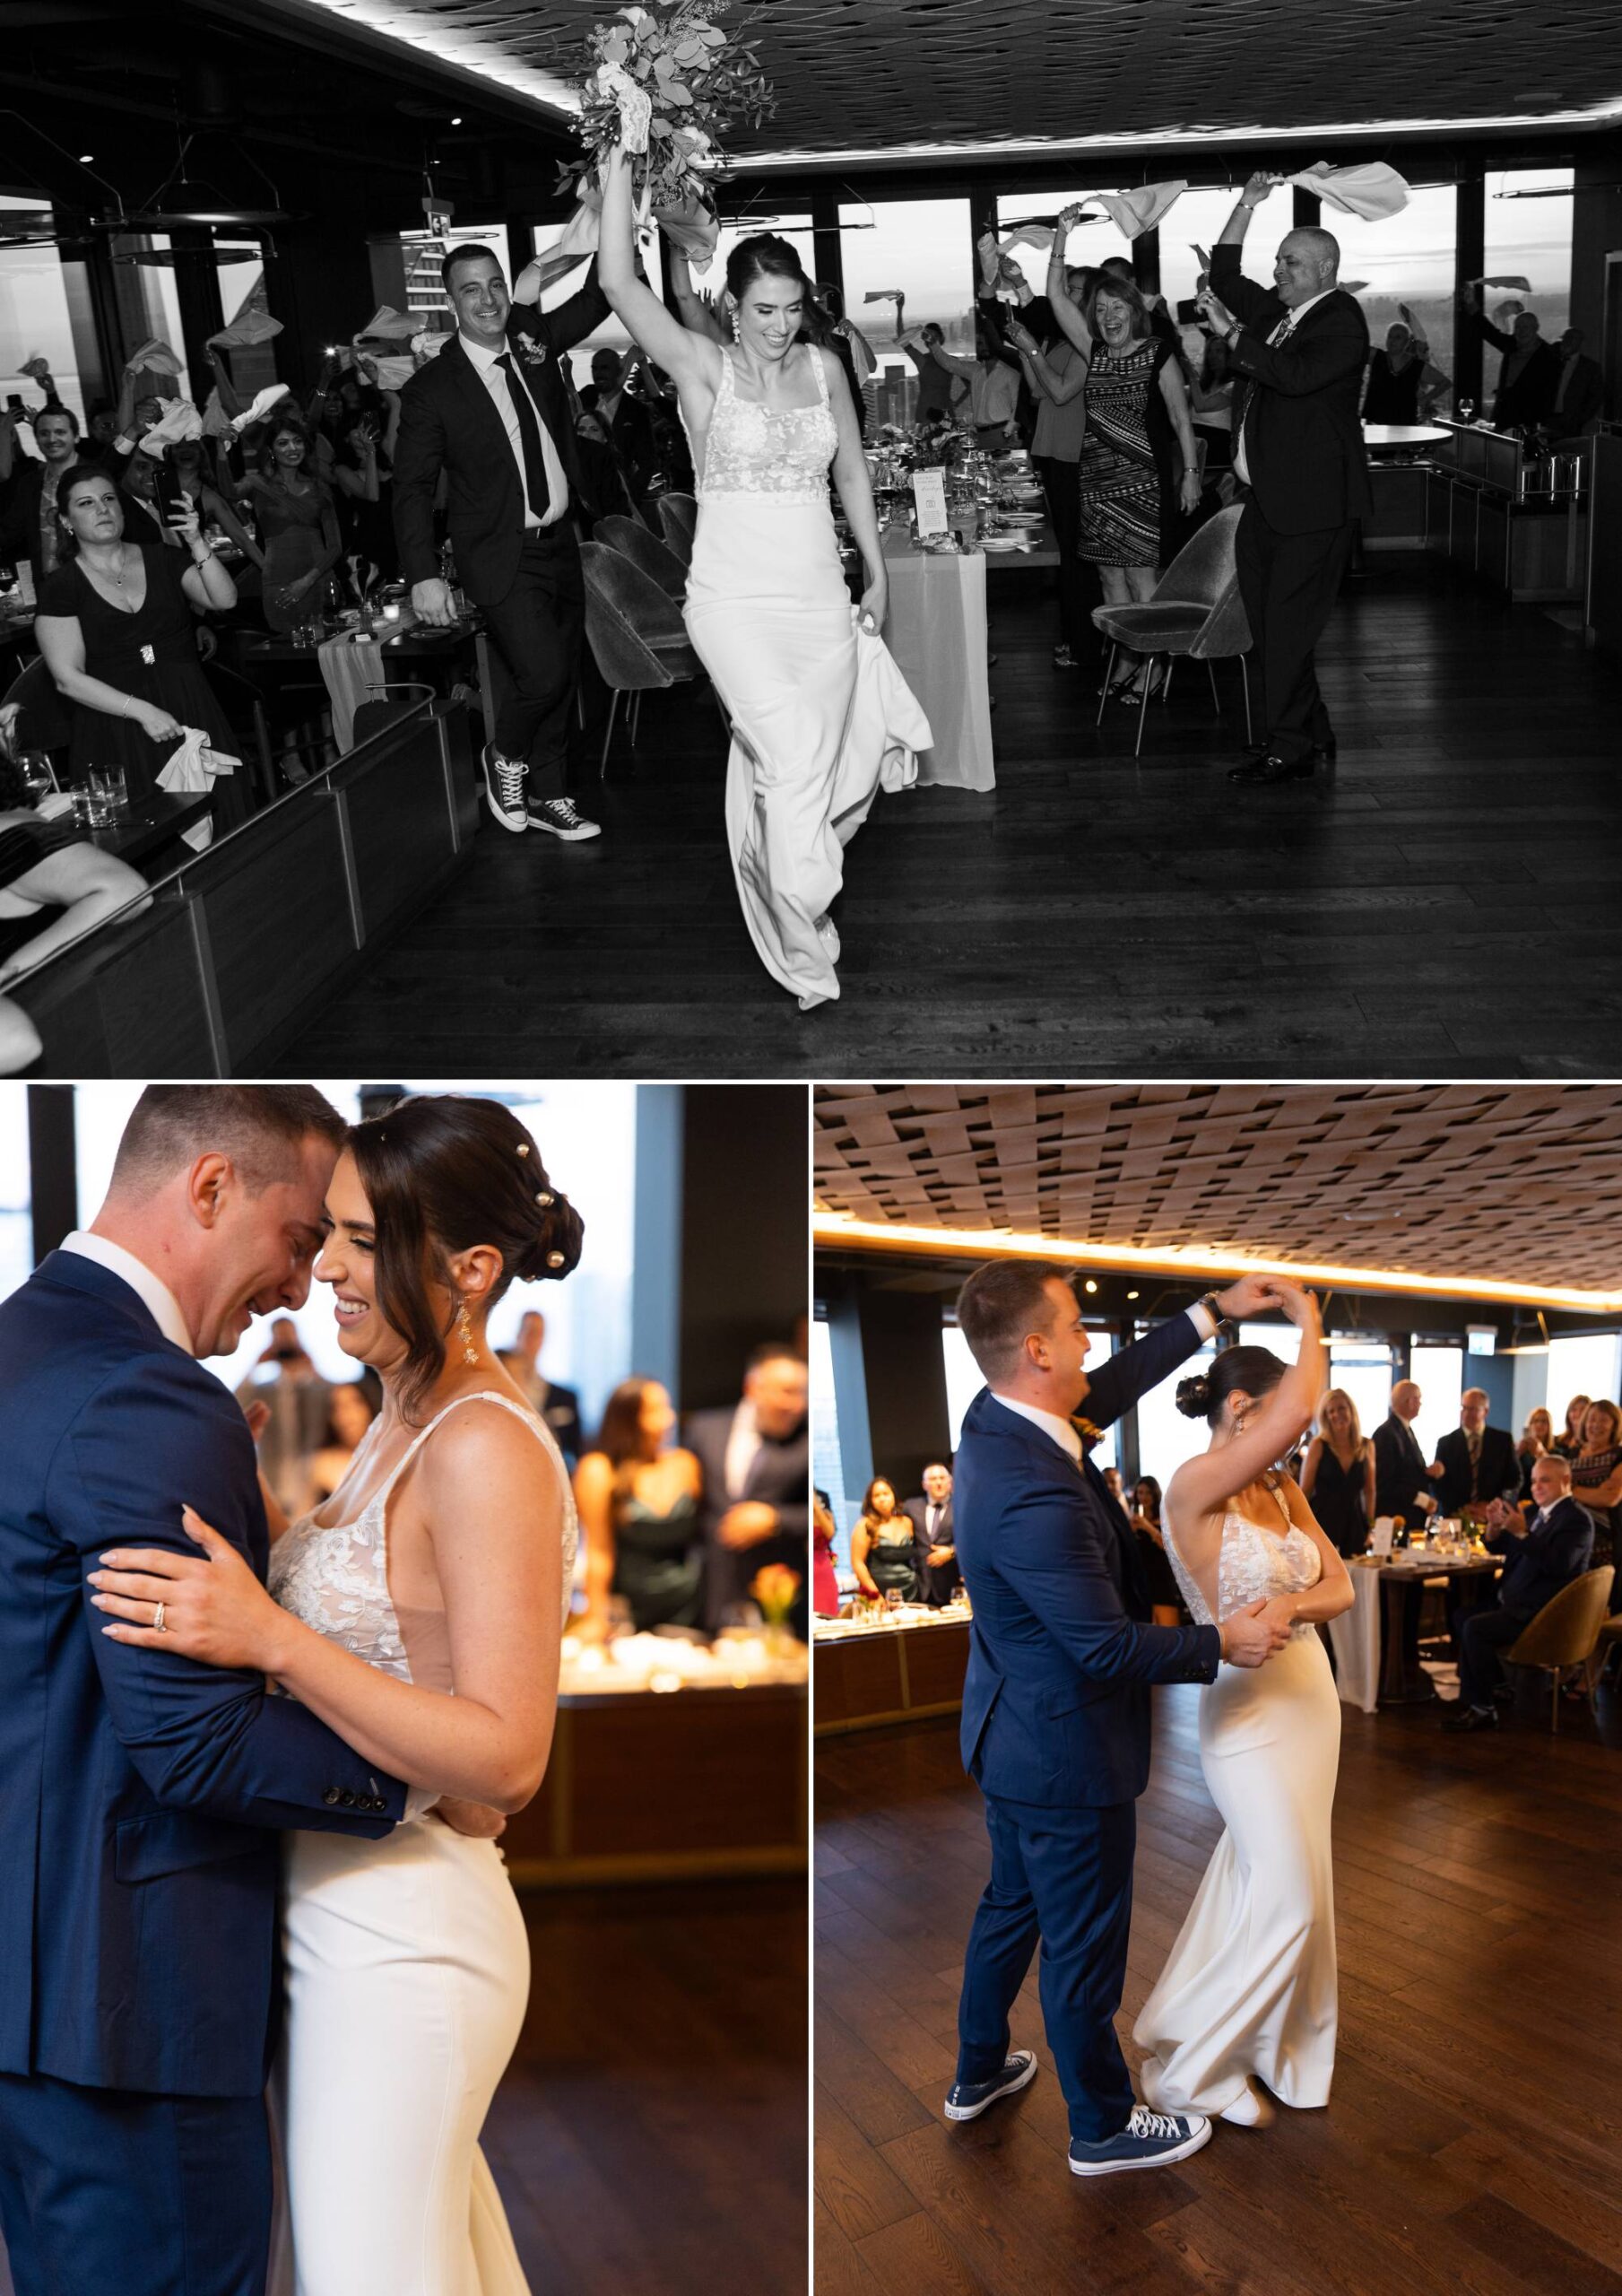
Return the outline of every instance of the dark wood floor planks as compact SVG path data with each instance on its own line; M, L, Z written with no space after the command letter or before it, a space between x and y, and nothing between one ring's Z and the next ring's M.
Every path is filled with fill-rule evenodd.
M1115 704L1099 733L1089 683L1052 669L1053 607L1041 574L998 570L992 587L999 788L987 796L932 789L880 801L847 856L841 1002L804 1016L760 970L740 918L721 829L724 744L712 704L683 691L647 698L638 752L618 742L606 790L580 789L608 833L581 848L505 833L483 814L475 863L283 1057L281 1074L327 1074L361 1045L371 1065L467 1075L493 1061L507 1072L710 1076L967 1075L1610 1075L1622 1065L1622 808L1617 770L1622 680L1542 610L1511 606L1438 561L1391 555L1344 593L1319 657L1340 752L1333 778L1243 794L1226 783L1240 720L1215 721L1207 682L1187 666L1132 761L1132 714ZM1237 669L1219 668L1225 705L1238 712Z
M1031 2089L974 2123L952 2128L939 2111L951 2074L962 1944L988 1863L979 1796L961 1774L952 1719L824 1741L818 1747L815 2123L818 2296L1029 2296L1137 2295L1278 2296L1622 2296L1622 1961L1616 1949L1622 1878L1622 1700L1602 1692L1597 1716L1580 1712L1551 1740L1540 1701L1494 1736L1444 1736L1434 1707L1367 1717L1346 1708L1334 1830L1341 2021L1334 2094L1326 2112L1281 2113L1271 2132L1219 2130L1206 2151L1172 2170L1088 2185L1067 2173L1065 2112L1042 2032L1035 1971L1015 2006L1014 2042L1037 2048L1043 2067ZM1141 1813L1134 1916L1120 2029L1132 2062L1130 2028L1174 1939L1220 1828L1200 1779L1195 1691L1157 1692L1155 1770Z

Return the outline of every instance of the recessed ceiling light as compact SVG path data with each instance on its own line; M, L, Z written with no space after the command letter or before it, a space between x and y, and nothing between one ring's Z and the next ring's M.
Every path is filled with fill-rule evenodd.
M454 116L451 120L450 125L460 126L463 123L462 116Z
M1139 1300L1140 1292L1134 1289L1127 1292L1125 1297L1130 1301Z
M1084 1288L1089 1294L1096 1294L1098 1288L1097 1281L1089 1278L1086 1280Z
M80 164L89 164L93 161L94 154L91 153L82 153L78 156Z

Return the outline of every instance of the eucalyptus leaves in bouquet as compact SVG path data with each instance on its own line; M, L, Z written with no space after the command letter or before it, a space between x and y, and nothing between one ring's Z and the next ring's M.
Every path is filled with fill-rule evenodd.
M588 34L582 58L582 108L576 127L585 147L583 157L560 168L559 189L586 192L610 152L623 140L634 156L633 185L643 213L713 205L713 179L726 164L725 139L741 126L758 127L776 110L776 100L754 47L720 29L716 20L726 13L724 0L648 0L648 5L627 5Z

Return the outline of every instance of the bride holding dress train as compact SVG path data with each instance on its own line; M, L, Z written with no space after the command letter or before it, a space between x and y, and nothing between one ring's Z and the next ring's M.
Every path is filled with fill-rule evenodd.
M1200 1695L1200 1744L1204 1779L1226 1825L1178 1937L1133 2030L1144 2050L1141 2093L1158 2111L1196 2110L1243 2126L1265 2126L1274 2116L1263 2087L1289 2107L1323 2107L1329 2100L1336 2043L1337 1987L1331 1827L1340 1729L1339 1698L1316 1624L1349 1608L1355 1596L1345 1564L1292 1478L1273 1467L1312 1419L1324 1380L1324 1357L1317 1303L1310 1293L1280 1283L1286 1312L1302 1334L1297 1362L1288 1369L1265 1348L1240 1346L1219 1353L1205 1374L1178 1383L1177 1407L1211 1426L1210 1448L1179 1469L1164 1495L1166 1549L1195 1623L1215 1622L1261 1598L1290 1627L1288 1641L1262 1668L1224 1666Z
M872 493L849 387L833 356L800 338L811 293L793 247L768 232L742 240L727 263L728 344L684 328L635 272L630 163L623 141L604 166L598 275L605 295L636 342L673 377L693 454L699 508L685 606L689 636L726 707L733 728L725 805L727 837L744 918L766 969L808 1009L838 996L838 938L828 912L842 882L842 853L880 790L900 790L916 780L916 753L932 744L928 722L881 640L889 592ZM845 582L828 496L829 468L868 574L860 606L853 608Z

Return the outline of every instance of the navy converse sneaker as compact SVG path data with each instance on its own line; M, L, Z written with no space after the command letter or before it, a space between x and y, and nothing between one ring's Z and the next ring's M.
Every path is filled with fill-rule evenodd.
M1210 2142L1211 2121L1201 2114L1159 2114L1139 2103L1134 2107L1125 2128L1112 2138L1094 2144L1072 2138L1069 2149L1070 2169L1077 2176L1091 2176L1167 2165L1192 2155Z
M507 758L490 744L486 744L481 757L486 799L490 813L505 829L522 833L526 827L524 786L528 769L524 761Z
M980 2083L955 2083L944 2104L945 2118L954 2121L967 2121L976 2118L995 2101L1025 2087L1035 2077L1038 2063L1033 2051L1022 2050L1011 2053L998 2074Z

